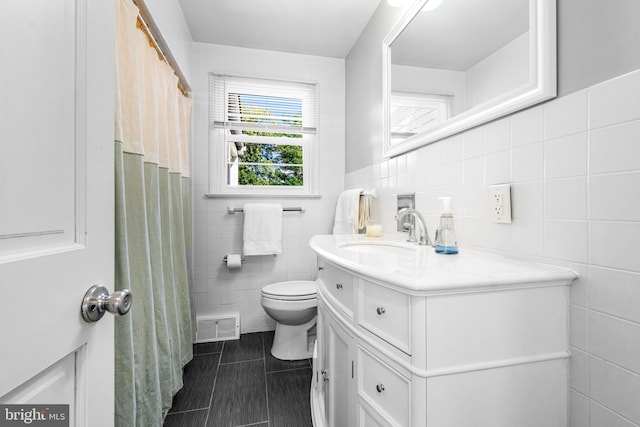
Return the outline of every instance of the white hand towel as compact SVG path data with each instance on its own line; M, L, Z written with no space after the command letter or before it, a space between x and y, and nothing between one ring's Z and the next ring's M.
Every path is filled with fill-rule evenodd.
M244 255L269 255L282 253L282 206L278 204L256 203L244 204L244 223L243 236L244 240L243 251Z
M360 196L363 191L361 188L357 188L344 191L340 195L337 202L334 221L333 234L354 234L358 232L358 220Z

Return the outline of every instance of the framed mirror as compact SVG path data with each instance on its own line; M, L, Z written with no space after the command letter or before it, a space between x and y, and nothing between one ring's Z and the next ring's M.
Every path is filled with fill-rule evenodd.
M386 157L392 157L531 106L556 96L556 0L416 0L383 41L384 141L384 153Z

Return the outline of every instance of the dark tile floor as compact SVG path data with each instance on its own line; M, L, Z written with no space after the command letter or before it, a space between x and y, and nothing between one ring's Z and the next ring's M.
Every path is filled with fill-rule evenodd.
M299 427L312 426L309 395L312 372L310 360L292 361L282 361L274 358L270 353L274 332L242 334L239 340L194 345L194 359L184 368L184 386L174 398L172 408L164 421L164 427L231 427L244 426L267 427Z

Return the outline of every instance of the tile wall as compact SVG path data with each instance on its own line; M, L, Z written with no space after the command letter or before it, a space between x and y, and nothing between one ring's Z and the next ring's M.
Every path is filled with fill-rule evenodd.
M194 43L193 87L194 91L193 173L194 219L194 283L196 314L200 316L233 312L240 312L241 333L272 330L276 323L263 311L260 301L262 287L267 284L287 280L316 280L316 259L307 242L315 234L331 233L336 200L344 185L345 106L344 101L344 60L338 59L199 43ZM235 75L317 83L319 111L317 140L320 158L320 198L207 198L209 171L208 106L209 72L225 73ZM242 252L243 214L229 215L226 207L241 207L248 202L280 203L284 206L300 206L305 208L305 213L283 212L283 254L276 256L247 257L240 270L228 270L223 262L224 254Z
M374 203L374 215L382 221L387 231L394 228L395 197L397 193L416 192L416 207L425 215L432 235L437 224L440 208L437 196L452 195L457 235L463 251L465 245L505 254L515 258L546 262L571 268L579 273L580 279L572 286L570 308L570 342L572 355L570 374L570 418L572 427L640 427L640 74L639 70L468 131L395 158L346 174L346 187L377 187L381 195ZM511 183L513 223L493 224L488 217L488 187L500 183Z

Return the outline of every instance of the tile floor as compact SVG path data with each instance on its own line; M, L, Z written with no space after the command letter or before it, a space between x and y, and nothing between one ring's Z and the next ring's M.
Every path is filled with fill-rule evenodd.
M194 359L184 368L184 386L174 398L173 406L165 420L164 427L233 427L244 426L267 427L312 427L309 394L312 375L311 362L306 360L288 362L276 359L270 353L274 332L242 334L239 340L194 345Z

